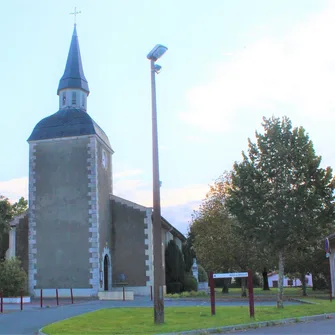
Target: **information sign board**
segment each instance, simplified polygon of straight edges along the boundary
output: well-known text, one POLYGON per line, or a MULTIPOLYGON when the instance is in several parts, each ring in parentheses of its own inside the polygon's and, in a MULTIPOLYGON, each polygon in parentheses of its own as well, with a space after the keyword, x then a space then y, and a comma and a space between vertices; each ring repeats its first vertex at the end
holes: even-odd
POLYGON ((248 277, 248 272, 236 272, 234 273, 221 273, 213 274, 213 277, 214 279, 219 278, 235 278, 248 277))

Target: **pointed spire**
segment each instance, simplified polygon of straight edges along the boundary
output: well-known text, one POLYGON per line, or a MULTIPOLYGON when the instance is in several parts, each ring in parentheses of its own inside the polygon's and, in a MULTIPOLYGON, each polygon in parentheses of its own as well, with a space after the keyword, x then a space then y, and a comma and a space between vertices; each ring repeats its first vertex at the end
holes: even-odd
POLYGON ((82 89, 89 94, 89 90, 88 83, 85 77, 83 70, 81 58, 78 38, 76 28, 76 23, 74 27, 71 43, 66 65, 64 73, 60 80, 57 92, 58 95, 60 90, 68 88, 82 89))

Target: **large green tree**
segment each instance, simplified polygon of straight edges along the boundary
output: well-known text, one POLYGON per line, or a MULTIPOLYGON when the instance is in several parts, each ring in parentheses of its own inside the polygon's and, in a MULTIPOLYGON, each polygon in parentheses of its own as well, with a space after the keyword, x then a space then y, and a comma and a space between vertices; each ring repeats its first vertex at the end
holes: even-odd
POLYGON ((302 127, 293 128, 291 122, 288 117, 274 118, 263 118, 264 133, 256 132, 256 144, 249 139, 248 154, 242 153, 243 161, 234 164, 227 205, 231 213, 235 215, 245 236, 266 246, 271 253, 278 256, 279 283, 277 307, 283 308, 283 281, 285 252, 301 246, 307 246, 318 237, 322 236, 329 222, 332 222, 334 215, 333 193, 334 189, 334 181, 331 168, 320 168, 321 157, 316 155, 311 140, 302 127))

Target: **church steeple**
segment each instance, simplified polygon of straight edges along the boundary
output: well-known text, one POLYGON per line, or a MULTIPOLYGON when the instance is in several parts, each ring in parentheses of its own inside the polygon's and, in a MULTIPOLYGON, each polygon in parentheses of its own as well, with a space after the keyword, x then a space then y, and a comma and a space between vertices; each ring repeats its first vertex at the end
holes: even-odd
POLYGON ((60 80, 58 88, 57 93, 60 97, 60 109, 71 108, 78 108, 86 110, 86 99, 89 93, 88 83, 85 77, 82 64, 77 32, 75 23, 71 42, 66 65, 64 73, 60 80))

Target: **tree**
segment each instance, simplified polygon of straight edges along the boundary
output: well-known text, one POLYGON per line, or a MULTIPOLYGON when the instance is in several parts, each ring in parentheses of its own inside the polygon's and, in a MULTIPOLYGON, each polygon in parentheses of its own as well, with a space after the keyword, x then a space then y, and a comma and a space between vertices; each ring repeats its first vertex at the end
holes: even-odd
MULTIPOLYGON (((257 251, 254 245, 245 240, 236 229, 236 219, 230 216, 225 204, 227 193, 227 188, 229 185, 230 174, 226 172, 211 186, 205 199, 199 209, 194 215, 190 228, 193 238, 193 243, 198 262, 203 265, 207 271, 221 272, 245 271, 249 268, 254 267, 257 251)), ((229 278, 223 281, 223 293, 228 293, 228 288, 229 278)), ((246 281, 242 282, 242 295, 246 295, 246 281)))
POLYGON ((28 208, 28 200, 25 200, 24 197, 21 197, 18 202, 17 202, 12 205, 13 217, 23 214, 28 208))
POLYGON ((13 213, 12 206, 7 198, 4 197, 0 195, 0 261, 4 259, 5 257, 6 250, 8 249, 8 233, 10 228, 9 223, 13 217, 13 213))
POLYGON ((191 270, 193 263, 193 259, 196 258, 196 255, 194 250, 193 243, 194 238, 192 233, 189 229, 188 234, 186 241, 183 243, 182 247, 182 251, 184 259, 185 267, 185 272, 187 273, 191 272, 191 270))
POLYGON ((8 235, 10 228, 9 224, 12 219, 17 215, 19 215, 26 211, 28 207, 28 203, 22 196, 17 202, 12 205, 9 200, 10 199, 3 197, 5 196, 0 195, 0 261, 5 258, 5 254, 8 248, 8 235))
POLYGON ((286 116, 281 119, 273 117, 268 119, 263 118, 264 134, 256 132, 256 143, 249 141, 248 154, 242 153, 243 160, 239 163, 235 162, 227 201, 227 205, 231 213, 236 217, 245 236, 269 247, 272 253, 278 255, 279 285, 277 307, 283 308, 283 281, 285 252, 289 247, 308 246, 317 236, 321 236, 328 222, 332 221, 334 217, 334 205, 333 201, 334 181, 331 168, 320 168, 321 157, 316 156, 312 143, 302 127, 292 129, 291 121, 286 116))
POLYGON ((25 272, 22 268, 19 260, 15 258, 11 258, 11 259, 0 262, 0 290, 3 290, 5 296, 10 297, 14 297, 19 296, 21 289, 25 291, 27 289, 26 285, 27 281, 27 277, 25 272))
POLYGON ((325 256, 324 244, 323 241, 317 240, 314 244, 310 244, 304 247, 300 246, 294 250, 290 251, 286 257, 285 268, 288 275, 292 277, 299 278, 302 284, 302 295, 305 296, 307 295, 306 284, 305 279, 306 275, 311 273, 313 276, 313 282, 320 276, 318 275, 328 276, 328 260, 325 256))
POLYGON ((182 286, 184 281, 184 275, 185 267, 182 254, 179 248, 173 239, 168 244, 165 251, 166 276, 166 281, 167 289, 168 293, 178 293, 182 290, 182 286))

